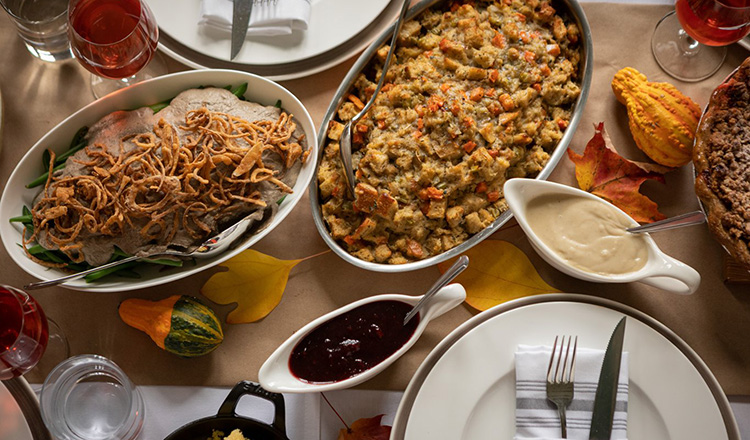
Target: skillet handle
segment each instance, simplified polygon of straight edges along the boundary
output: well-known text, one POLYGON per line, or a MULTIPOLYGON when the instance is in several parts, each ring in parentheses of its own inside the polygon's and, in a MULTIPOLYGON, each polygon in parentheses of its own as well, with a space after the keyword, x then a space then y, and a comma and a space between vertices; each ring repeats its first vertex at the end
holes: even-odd
POLYGON ((286 436, 285 423, 285 407, 283 395, 278 393, 269 392, 256 383, 248 381, 241 381, 234 386, 225 400, 220 407, 217 416, 226 416, 237 417, 236 408, 241 397, 245 395, 250 395, 262 398, 269 401, 274 404, 275 414, 272 426, 286 436))

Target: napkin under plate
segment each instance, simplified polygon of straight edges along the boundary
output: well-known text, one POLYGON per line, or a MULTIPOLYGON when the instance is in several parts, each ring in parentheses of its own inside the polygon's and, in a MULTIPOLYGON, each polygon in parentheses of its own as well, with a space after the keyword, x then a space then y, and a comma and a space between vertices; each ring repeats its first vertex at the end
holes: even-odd
MULTIPOLYGON (((288 35, 296 31, 302 31, 307 29, 311 11, 311 0, 254 0, 252 12, 249 20, 247 36, 271 36, 288 35)), ((201 17, 199 24, 231 34, 233 9, 233 0, 201 0, 201 17)))
MULTIPOLYGON (((551 351, 551 346, 537 346, 519 345, 515 354, 516 386, 516 433, 514 439, 523 440, 560 439, 561 435, 559 418, 556 406, 546 398, 546 377, 551 351)), ((604 354, 603 350, 588 349, 578 346, 576 357, 574 399, 567 408, 567 439, 588 439, 594 400, 604 354)), ((624 352, 622 356, 612 434, 611 440, 626 440, 628 391, 628 353, 624 352)))

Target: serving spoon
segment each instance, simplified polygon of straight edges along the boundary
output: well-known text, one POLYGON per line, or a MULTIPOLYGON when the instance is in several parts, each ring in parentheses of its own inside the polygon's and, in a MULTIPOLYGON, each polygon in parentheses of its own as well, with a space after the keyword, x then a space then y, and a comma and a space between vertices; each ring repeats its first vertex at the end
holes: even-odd
POLYGON ((81 278, 89 274, 131 262, 158 256, 166 256, 187 257, 208 258, 218 254, 225 250, 241 236, 245 233, 253 220, 257 220, 257 210, 216 235, 208 239, 194 250, 189 252, 168 249, 150 254, 144 255, 135 255, 86 270, 69 275, 50 280, 30 283, 24 286, 24 289, 31 290, 43 288, 61 284, 65 282, 81 278))
POLYGON ((626 231, 632 233, 645 233, 678 228, 704 223, 706 220, 705 214, 701 211, 695 211, 683 214, 648 224, 635 227, 627 228, 626 231))
POLYGON ((357 123, 363 118, 373 104, 379 92, 384 84, 386 76, 395 48, 397 39, 403 24, 406 12, 411 0, 404 0, 400 14, 395 24, 395 28, 391 40, 390 47, 385 60, 379 81, 372 95, 360 112, 347 122, 340 137, 339 146, 340 155, 345 173, 344 174, 347 181, 347 186, 353 198, 355 196, 356 179, 352 164, 352 127, 356 127, 357 123))
POLYGON ((404 326, 414 317, 428 300, 443 287, 449 283, 468 267, 469 259, 467 255, 462 255, 433 285, 423 296, 419 302, 415 305, 405 317, 403 322, 404 326))

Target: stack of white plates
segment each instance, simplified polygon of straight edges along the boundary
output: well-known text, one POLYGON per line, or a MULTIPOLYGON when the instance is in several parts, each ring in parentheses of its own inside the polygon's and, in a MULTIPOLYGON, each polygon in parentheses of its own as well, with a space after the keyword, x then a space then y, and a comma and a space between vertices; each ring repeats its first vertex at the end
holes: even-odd
POLYGON ((243 70, 275 80, 287 80, 311 75, 331 67, 349 58, 365 48, 397 18, 402 2, 393 0, 373 0, 363 1, 341 0, 311 0, 311 15, 307 30, 286 36, 262 37, 248 37, 235 60, 230 60, 231 39, 229 35, 216 35, 198 24, 201 12, 201 0, 180 0, 178 7, 173 0, 147 0, 148 4, 154 14, 160 29, 159 46, 163 52, 186 65, 197 69, 210 68, 243 70))

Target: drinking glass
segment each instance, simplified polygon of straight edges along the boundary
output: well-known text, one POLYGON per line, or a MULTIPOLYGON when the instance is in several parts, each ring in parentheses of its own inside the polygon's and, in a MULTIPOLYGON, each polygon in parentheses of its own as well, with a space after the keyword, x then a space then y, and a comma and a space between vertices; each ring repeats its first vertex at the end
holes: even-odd
POLYGON ((145 79, 155 77, 167 72, 164 65, 149 64, 157 48, 158 36, 158 28, 152 13, 144 1, 136 0, 70 0, 68 8, 69 37, 72 49, 80 64, 92 73, 91 84, 93 95, 98 98, 145 79))
POLYGON ((98 355, 78 355, 70 358, 57 365, 47 377, 43 384, 40 396, 41 412, 45 425, 56 440, 134 440, 142 430, 144 418, 144 402, 139 391, 118 365, 108 359, 98 355))
POLYGON ((5 380, 20 376, 36 366, 43 354, 48 343, 49 333, 48 323, 44 313, 36 301, 26 293, 10 286, 0 285, 0 380, 5 380))
POLYGON ((738 41, 750 32, 750 0, 676 0, 675 11, 671 12, 659 21, 652 37, 651 45, 654 56, 661 68, 670 75, 682 81, 691 82, 699 81, 709 77, 717 71, 725 59, 727 50, 725 46, 738 41))
POLYGON ((61 61, 73 58, 67 35, 67 0, 0 0, 0 4, 6 11, 15 25, 19 34, 30 53, 39 59, 49 62, 61 61))
POLYGON ((69 356, 69 348, 67 340, 60 329, 54 321, 48 319, 40 306, 35 299, 22 290, 13 287, 0 284, 0 380, 5 380, 20 376, 37 366, 42 370, 48 369, 47 365, 54 365, 69 356))

